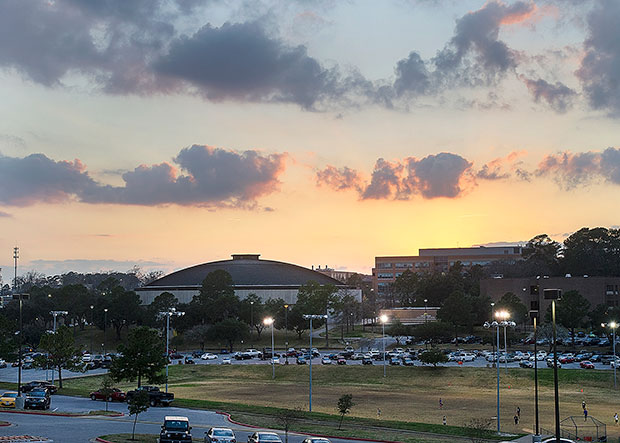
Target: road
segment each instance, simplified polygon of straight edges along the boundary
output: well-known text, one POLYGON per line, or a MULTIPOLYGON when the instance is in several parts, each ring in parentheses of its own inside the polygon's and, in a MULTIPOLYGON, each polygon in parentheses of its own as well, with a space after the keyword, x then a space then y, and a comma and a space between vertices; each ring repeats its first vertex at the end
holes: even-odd
MULTIPOLYGON (((98 436, 116 433, 130 433, 132 429, 133 417, 126 416, 117 418, 107 417, 69 417, 4 413, 0 412, 0 419, 12 423, 11 427, 0 427, 0 436, 28 434, 47 437, 56 442, 87 442, 98 436)), ((255 429, 234 425, 228 422, 226 416, 210 411, 206 411, 172 407, 155 407, 140 415, 136 428, 136 433, 145 433, 158 434, 164 417, 168 415, 184 416, 188 417, 193 428, 192 433, 196 441, 202 441, 205 432, 212 426, 219 426, 228 427, 234 430, 238 442, 245 442, 255 429)), ((104 402, 82 398, 54 395, 52 402, 52 409, 65 412, 85 412, 105 408, 104 402)), ((109 403, 109 409, 116 411, 127 413, 127 407, 125 403, 109 403)), ((299 443, 306 437, 298 434, 289 434, 289 442, 294 443, 299 443)), ((353 440, 331 439, 335 443, 347 443, 353 440)))

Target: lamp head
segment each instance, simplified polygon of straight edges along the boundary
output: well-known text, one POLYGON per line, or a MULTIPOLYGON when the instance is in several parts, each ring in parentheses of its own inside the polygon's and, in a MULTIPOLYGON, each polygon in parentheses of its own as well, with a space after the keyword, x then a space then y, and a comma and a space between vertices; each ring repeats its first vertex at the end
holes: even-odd
POLYGON ((380 322, 385 324, 388 320, 388 316, 384 314, 379 317, 380 322))
POLYGON ((272 317, 268 317, 263 320, 263 323, 268 326, 273 324, 274 323, 274 319, 272 317))
POLYGON ((609 323, 609 326, 613 329, 617 329, 615 328, 619 325, 614 321, 613 321, 609 323))

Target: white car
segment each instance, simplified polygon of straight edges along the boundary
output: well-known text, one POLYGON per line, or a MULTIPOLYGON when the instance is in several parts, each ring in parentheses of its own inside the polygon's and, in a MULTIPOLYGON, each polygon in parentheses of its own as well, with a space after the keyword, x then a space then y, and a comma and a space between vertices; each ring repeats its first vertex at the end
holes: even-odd
POLYGON ((207 443, 217 442, 234 443, 236 442, 235 434, 232 430, 228 428, 224 428, 212 427, 205 433, 204 442, 207 443))
POLYGON ((82 356, 82 361, 86 363, 91 361, 92 357, 91 358, 91 354, 87 353, 82 356))
POLYGON ((216 360, 218 356, 212 353, 203 353, 200 358, 203 360, 216 360))
POLYGON ((279 364, 280 362, 279 357, 272 357, 271 362, 271 364, 279 364))
POLYGON ((282 443, 282 441, 278 435, 278 434, 271 432, 256 432, 248 437, 248 443, 282 443))
POLYGON ((232 363, 232 361, 230 357, 226 357, 222 359, 221 364, 224 365, 231 365, 232 363))
POLYGON ((465 352, 460 354, 460 361, 469 362, 471 362, 475 360, 476 356, 472 353, 469 353, 465 352))

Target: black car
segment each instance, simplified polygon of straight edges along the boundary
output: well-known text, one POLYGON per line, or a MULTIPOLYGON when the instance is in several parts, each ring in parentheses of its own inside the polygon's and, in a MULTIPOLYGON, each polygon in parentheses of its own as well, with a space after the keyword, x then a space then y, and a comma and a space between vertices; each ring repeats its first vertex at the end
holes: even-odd
POLYGON ((372 359, 367 357, 364 357, 362 360, 362 364, 365 365, 372 365, 373 363, 372 359))
POLYGON ((22 385, 21 389, 25 393, 32 391, 36 389, 44 389, 48 390, 51 394, 55 394, 58 389, 55 385, 50 382, 46 381, 32 381, 22 385))
POLYGON ((51 404, 51 398, 47 389, 35 389, 29 392, 24 402, 24 409, 49 409, 51 404))

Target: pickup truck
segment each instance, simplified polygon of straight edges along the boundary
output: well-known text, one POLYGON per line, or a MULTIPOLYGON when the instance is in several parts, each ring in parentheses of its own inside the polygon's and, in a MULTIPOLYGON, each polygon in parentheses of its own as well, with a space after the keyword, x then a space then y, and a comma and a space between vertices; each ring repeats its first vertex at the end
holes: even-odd
POLYGON ((169 393, 161 392, 158 387, 154 386, 142 386, 132 391, 128 391, 126 395, 127 401, 130 401, 133 396, 140 392, 146 392, 149 397, 149 402, 152 407, 160 405, 165 406, 170 406, 170 405, 174 399, 174 393, 169 393))

